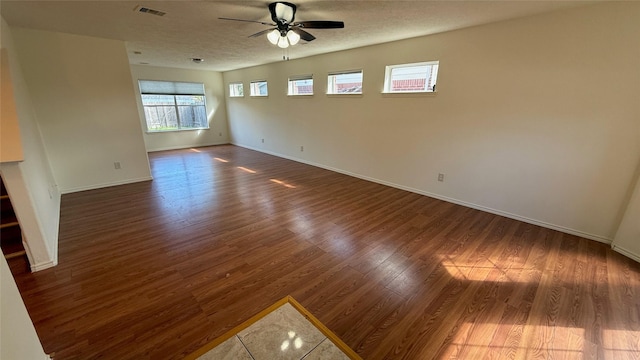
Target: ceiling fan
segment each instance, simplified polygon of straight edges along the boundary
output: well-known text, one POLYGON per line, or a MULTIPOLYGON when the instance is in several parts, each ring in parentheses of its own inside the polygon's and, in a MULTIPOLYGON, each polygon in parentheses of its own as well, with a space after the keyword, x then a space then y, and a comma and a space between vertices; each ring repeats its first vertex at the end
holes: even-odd
POLYGON ((316 39, 313 35, 302 29, 321 29, 344 28, 344 23, 341 21, 308 21, 294 22, 297 5, 287 2, 272 2, 268 6, 271 15, 271 19, 275 22, 271 23, 249 20, 221 17, 218 19, 227 20, 249 22, 257 23, 273 27, 248 36, 250 37, 257 37, 266 34, 268 39, 272 44, 277 45, 282 48, 287 48, 288 46, 297 44, 300 39, 304 40, 308 42, 316 39))

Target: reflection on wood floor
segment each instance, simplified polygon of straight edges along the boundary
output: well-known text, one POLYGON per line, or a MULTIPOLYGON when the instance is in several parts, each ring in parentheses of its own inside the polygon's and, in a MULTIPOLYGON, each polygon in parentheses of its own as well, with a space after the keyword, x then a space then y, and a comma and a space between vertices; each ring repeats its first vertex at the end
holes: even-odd
POLYGON ((233 328, 281 298, 290 294, 364 359, 521 358, 640 358, 640 264, 615 253, 607 245, 230 145, 149 154, 154 181, 69 194, 62 197, 58 266, 38 273, 19 275, 16 280, 46 352, 56 354, 55 359, 127 358, 181 358, 233 328))

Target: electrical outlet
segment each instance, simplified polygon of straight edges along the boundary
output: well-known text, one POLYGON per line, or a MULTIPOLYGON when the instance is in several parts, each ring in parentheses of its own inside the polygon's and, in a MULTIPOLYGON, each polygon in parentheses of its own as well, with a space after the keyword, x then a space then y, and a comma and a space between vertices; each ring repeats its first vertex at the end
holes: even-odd
POLYGON ((300 146, 300 151, 303 152, 304 151, 304 147, 302 146, 300 146))
POLYGON ((120 162, 114 162, 114 168, 117 170, 121 169, 121 165, 120 162))
POLYGON ((222 133, 220 131, 219 136, 222 136, 222 133))
POLYGON ((439 173, 438 176, 438 181, 440 182, 444 182, 444 175, 443 173, 439 173))
POLYGON ((261 139, 262 143, 264 143, 264 138, 261 139))

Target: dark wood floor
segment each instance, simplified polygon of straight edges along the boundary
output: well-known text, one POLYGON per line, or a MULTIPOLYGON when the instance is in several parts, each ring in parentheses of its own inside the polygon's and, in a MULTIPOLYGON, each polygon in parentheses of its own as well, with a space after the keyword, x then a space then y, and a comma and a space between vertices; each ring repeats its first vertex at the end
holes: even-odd
POLYGON ((233 146, 151 153, 150 157, 154 181, 71 194, 62 196, 58 267, 17 277, 18 285, 46 352, 55 352, 55 359, 178 359, 214 339, 286 295, 290 294, 365 359, 429 359, 433 358, 498 359, 570 358, 575 359, 640 359, 640 265, 614 252, 603 244, 233 146))

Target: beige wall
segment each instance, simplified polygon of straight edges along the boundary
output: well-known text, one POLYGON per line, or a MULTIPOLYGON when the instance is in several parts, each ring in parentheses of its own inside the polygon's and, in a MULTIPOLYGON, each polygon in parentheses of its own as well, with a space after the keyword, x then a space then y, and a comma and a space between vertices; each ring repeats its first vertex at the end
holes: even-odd
POLYGON ((229 142, 227 119, 224 99, 225 95, 223 84, 222 74, 218 72, 190 70, 139 65, 132 65, 131 69, 141 125, 144 132, 144 139, 147 151, 154 151, 192 147, 224 144, 229 142), (210 129, 206 130, 199 130, 157 133, 147 133, 145 119, 138 86, 138 80, 159 80, 193 82, 203 83, 205 87, 206 104, 210 129))
MULTIPOLYGON (((305 162, 605 242, 611 242, 621 219, 636 167, 640 160, 640 76, 638 36, 640 32, 640 3, 607 3, 402 41, 223 73, 226 84, 242 80, 246 89, 250 80, 267 79, 269 88, 269 98, 229 98, 227 104, 232 143, 305 162), (385 65, 440 60, 436 95, 381 95, 385 65), (327 72, 363 68, 364 87, 362 96, 325 96, 327 72), (288 75, 314 74, 315 96, 293 98, 285 96, 288 75), (445 182, 437 182, 438 173, 445 173, 445 182)), ((295 46, 289 54, 295 59, 295 46)))
POLYGON ((16 28, 11 28, 26 82, 33 100, 34 107, 55 178, 61 191, 65 193, 150 179, 150 172, 136 105, 130 70, 124 42, 58 33, 16 28), (114 162, 120 162, 121 169, 115 170, 114 162))
POLYGON ((24 154, 24 161, 5 163, 0 164, 0 171, 10 196, 27 244, 26 248, 33 271, 53 266, 57 263, 58 230, 60 211, 60 194, 50 166, 49 159, 44 145, 34 109, 33 101, 24 78, 20 62, 17 57, 11 29, 2 18, 1 23, 1 38, 3 51, 7 54, 13 91, 15 112, 20 130, 21 142, 24 154))

